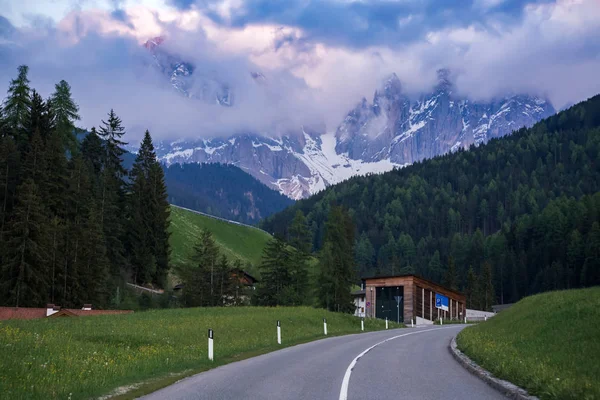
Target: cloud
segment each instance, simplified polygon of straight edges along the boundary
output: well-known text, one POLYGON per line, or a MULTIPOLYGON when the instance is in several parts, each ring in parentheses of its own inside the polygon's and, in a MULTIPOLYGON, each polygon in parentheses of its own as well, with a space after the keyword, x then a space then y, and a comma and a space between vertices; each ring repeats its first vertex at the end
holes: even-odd
MULTIPOLYGON (((382 0, 360 1, 330 0, 288 0, 284 1, 256 0, 237 1, 227 0, 205 0, 189 1, 173 0, 170 4, 187 10, 194 7, 202 11, 216 23, 233 28, 239 28, 254 24, 279 24, 302 29, 310 40, 316 40, 331 45, 358 48, 380 45, 395 47, 422 39, 431 31, 454 28, 463 28, 472 25, 486 25, 490 18, 509 26, 519 23, 530 0, 461 0, 449 1, 427 0, 382 0)), ((546 0, 536 0, 538 4, 546 0)))
POLYGON ((45 95, 52 92, 54 83, 63 78, 70 82, 86 127, 96 126, 112 106, 121 117, 135 140, 146 127, 157 137, 203 137, 249 131, 270 134, 281 134, 305 124, 324 120, 329 130, 334 130, 345 115, 363 96, 369 98, 387 75, 396 71, 406 92, 415 96, 435 85, 437 68, 451 67, 459 93, 474 99, 482 99, 514 93, 529 93, 547 96, 557 107, 582 100, 600 92, 600 5, 597 0, 569 0, 530 2, 507 0, 462 0, 457 3, 409 0, 396 1, 296 0, 273 2, 254 0, 236 0, 170 1, 171 7, 160 6, 162 0, 152 0, 157 6, 150 7, 141 0, 110 2, 102 8, 85 7, 65 14, 56 23, 28 12, 30 25, 14 28, 6 18, 0 18, 0 91, 4 91, 18 64, 30 64, 32 84, 45 95), (221 107, 187 99, 175 92, 166 77, 150 66, 152 58, 142 45, 146 39, 160 35, 167 37, 164 49, 195 66, 193 85, 203 85, 202 76, 225 82, 234 87, 236 107, 221 107), (255 70, 266 75, 266 85, 258 84, 249 76, 255 70))
POLYGON ((236 105, 230 108, 186 98, 174 90, 167 76, 153 66, 152 56, 134 37, 120 34, 120 28, 109 29, 94 20, 90 21, 83 15, 72 15, 70 30, 49 29, 42 34, 21 34, 17 45, 0 46, 1 63, 0 90, 16 75, 16 67, 21 64, 29 64, 31 85, 46 97, 53 92, 55 83, 64 78, 71 84, 74 98, 81 108, 81 125, 87 127, 97 126, 111 108, 122 118, 129 133, 128 139, 134 141, 140 138, 145 129, 150 129, 155 138, 188 137, 208 137, 238 133, 276 134, 299 129, 301 125, 317 121, 320 117, 311 98, 311 93, 303 81, 284 72, 269 74, 265 85, 257 84, 250 74, 259 68, 243 57, 223 53, 214 47, 200 30, 192 34, 178 30, 165 24, 169 39, 164 48, 173 55, 186 54, 185 60, 195 66, 196 86, 214 78, 233 87, 236 105), (91 26, 110 33, 98 34, 91 26))

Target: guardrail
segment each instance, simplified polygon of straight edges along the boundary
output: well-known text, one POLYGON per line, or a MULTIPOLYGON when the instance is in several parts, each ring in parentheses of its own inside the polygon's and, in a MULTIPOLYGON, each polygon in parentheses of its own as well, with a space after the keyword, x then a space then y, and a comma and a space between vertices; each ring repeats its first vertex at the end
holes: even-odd
POLYGON ((255 226, 250 225, 231 220, 226 219, 205 213, 195 210, 179 206, 172 204, 170 204, 171 206, 197 214, 205 216, 214 219, 224 222, 240 226, 242 226, 254 229, 265 233, 269 235, 270 236, 272 236, 272 234, 259 228, 255 226))

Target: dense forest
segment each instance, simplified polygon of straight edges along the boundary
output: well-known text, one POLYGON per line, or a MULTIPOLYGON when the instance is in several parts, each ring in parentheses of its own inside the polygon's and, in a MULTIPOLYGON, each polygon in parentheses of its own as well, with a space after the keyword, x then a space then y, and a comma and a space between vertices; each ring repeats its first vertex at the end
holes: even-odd
POLYGON ((0 304, 12 306, 42 306, 47 303, 78 307, 85 303, 93 303, 95 307, 118 307, 120 302, 119 287, 124 281, 163 287, 169 268, 169 210, 163 170, 156 158, 150 134, 146 132, 142 145, 129 172, 125 170, 123 163, 125 143, 121 139, 126 132, 120 119, 112 109, 96 131, 94 127, 78 141, 75 124, 79 119, 77 103, 72 99, 70 86, 64 80, 57 84, 54 92, 46 101, 30 85, 27 66, 21 66, 15 79, 10 82, 7 96, 0 109, 0 304))
POLYGON ((600 95, 538 123, 531 128, 518 130, 510 136, 492 140, 488 144, 421 162, 385 174, 351 178, 266 219, 262 224, 263 228, 289 240, 290 234, 288 227, 299 211, 306 216, 312 239, 312 251, 323 249, 328 217, 333 206, 341 206, 347 210, 355 225, 354 260, 358 276, 385 274, 415 273, 465 291, 472 307, 490 308, 491 304, 513 302, 527 295, 547 290, 600 285, 600 95))
POLYGON ((249 224, 256 224, 261 219, 281 210, 293 204, 293 200, 269 188, 239 168, 232 165, 216 164, 175 164, 164 168, 170 203, 176 205, 192 209, 223 218, 249 224))

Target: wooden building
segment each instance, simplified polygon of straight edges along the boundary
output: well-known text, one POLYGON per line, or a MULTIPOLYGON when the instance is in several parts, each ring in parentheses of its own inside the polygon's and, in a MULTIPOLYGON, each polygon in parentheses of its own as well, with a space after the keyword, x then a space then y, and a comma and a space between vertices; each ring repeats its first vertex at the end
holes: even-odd
POLYGON ((414 318, 421 319, 417 322, 433 321, 440 318, 447 319, 463 319, 466 311, 466 296, 458 291, 446 288, 433 282, 414 275, 399 275, 397 276, 389 276, 362 278, 366 296, 366 306, 365 311, 366 317, 386 319, 402 322, 409 322, 414 318), (448 302, 441 307, 436 307, 436 293, 440 299, 446 298, 448 302))

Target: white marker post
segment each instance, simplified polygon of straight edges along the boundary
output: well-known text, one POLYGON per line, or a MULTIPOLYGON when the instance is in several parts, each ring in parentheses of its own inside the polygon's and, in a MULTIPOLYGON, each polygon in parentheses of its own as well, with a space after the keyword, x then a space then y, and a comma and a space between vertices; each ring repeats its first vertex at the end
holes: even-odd
POLYGON ((214 355, 213 336, 213 331, 214 330, 210 329, 208 331, 208 359, 211 361, 215 360, 214 359, 214 355))
POLYGON ((386 331, 388 328, 388 321, 387 316, 385 321, 386 325, 386 331))
POLYGON ((327 335, 327 323, 326 318, 323 319, 324 327, 324 335, 327 335))
POLYGON ((413 320, 411 317, 411 327, 414 327, 413 320))
POLYGON ((487 316, 484 316, 484 321, 487 321, 487 316))
POLYGON ((440 317, 440 325, 443 325, 443 319, 444 318, 440 317))
POLYGON ((278 319, 277 324, 277 343, 279 344, 283 343, 281 341, 281 329, 280 322, 278 319))
POLYGON ((361 319, 361 331, 364 331, 364 319, 365 318, 361 319))
POLYGON ((464 323, 467 324, 467 319, 466 314, 464 318, 464 323))

